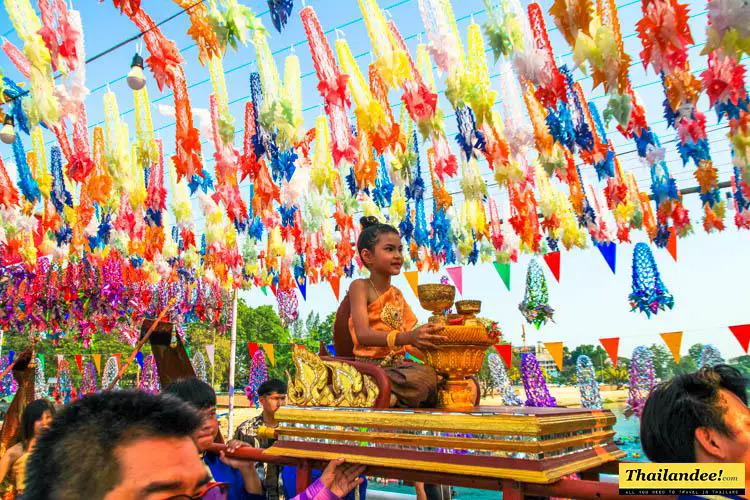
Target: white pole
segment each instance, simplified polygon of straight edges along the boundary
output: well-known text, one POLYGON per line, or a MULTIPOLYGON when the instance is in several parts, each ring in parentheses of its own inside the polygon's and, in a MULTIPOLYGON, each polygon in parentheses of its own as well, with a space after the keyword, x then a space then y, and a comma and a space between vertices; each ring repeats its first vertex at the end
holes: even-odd
POLYGON ((233 421, 234 399, 235 358, 236 352, 237 320, 237 312, 238 304, 237 291, 235 288, 232 309, 232 319, 231 334, 230 353, 229 376, 229 386, 228 390, 229 394, 228 413, 228 434, 227 439, 232 439, 233 433, 233 421))

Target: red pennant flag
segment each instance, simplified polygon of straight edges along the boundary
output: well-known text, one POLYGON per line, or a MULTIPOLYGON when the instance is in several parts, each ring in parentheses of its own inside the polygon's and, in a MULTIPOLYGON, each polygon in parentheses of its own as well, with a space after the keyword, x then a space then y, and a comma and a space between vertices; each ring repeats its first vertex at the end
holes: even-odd
POLYGON ((677 240, 676 231, 673 227, 669 229, 670 235, 667 242, 667 249, 670 254, 673 258, 676 263, 677 261, 677 240))
POLYGON ((256 351, 258 351, 260 347, 258 343, 254 342, 248 342, 247 345, 249 355, 251 359, 252 359, 256 351))
POLYGON ((750 344, 750 324, 741 325, 729 326, 729 328, 732 332, 735 337, 742 347, 745 353, 748 354, 748 348, 750 344))
POLYGON ((463 267, 459 266, 452 267, 446 268, 446 271, 455 285, 460 295, 462 295, 462 268, 463 267))
POLYGON ((329 283, 331 284, 332 289, 337 301, 339 300, 340 294, 340 276, 333 276, 329 279, 329 283))
POLYGON ((118 369, 119 372, 121 357, 121 353, 115 353, 111 355, 114 357, 115 357, 118 369))
POLYGON ((608 354, 612 362, 615 367, 617 366, 617 362, 619 345, 619 337, 612 338, 604 338, 598 339, 608 354))
POLYGON ((495 344, 494 347, 498 354, 504 361, 509 370, 511 366, 512 354, 512 348, 511 344, 495 344))
POLYGON ((78 367, 79 373, 82 373, 82 355, 80 354, 75 354, 74 356, 77 367, 78 367))
POLYGON ((271 290, 275 297, 277 294, 277 288, 272 282, 270 285, 271 290))
POLYGON ((560 281, 560 251, 545 254, 543 257, 553 275, 558 282, 560 281))

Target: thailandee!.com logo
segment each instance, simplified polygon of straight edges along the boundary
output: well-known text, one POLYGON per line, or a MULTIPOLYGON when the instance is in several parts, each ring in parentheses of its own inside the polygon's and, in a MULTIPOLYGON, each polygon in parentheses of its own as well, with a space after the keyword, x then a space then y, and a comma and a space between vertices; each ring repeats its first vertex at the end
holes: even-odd
POLYGON ((745 495, 745 465, 740 463, 736 464, 694 463, 676 463, 672 464, 658 463, 621 463, 619 467, 619 489, 621 495, 745 495))

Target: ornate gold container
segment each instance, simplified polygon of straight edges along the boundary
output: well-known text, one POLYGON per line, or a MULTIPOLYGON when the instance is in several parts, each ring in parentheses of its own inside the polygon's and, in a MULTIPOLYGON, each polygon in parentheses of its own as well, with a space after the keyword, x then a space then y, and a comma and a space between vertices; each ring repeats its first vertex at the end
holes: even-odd
POLYGON ((433 312, 433 316, 428 320, 432 323, 444 323, 443 311, 449 308, 453 305, 455 297, 455 287, 451 285, 439 284, 426 284, 418 286, 418 296, 421 306, 425 309, 433 312))
POLYGON ((475 394, 470 377, 477 374, 481 370, 486 350, 493 342, 484 326, 478 323, 462 325, 449 325, 440 333, 448 339, 439 345, 436 350, 425 351, 425 362, 434 368, 436 372, 446 378, 439 388, 438 399, 438 407, 453 410, 464 410, 472 408, 475 403, 475 394))
POLYGON ((481 310, 481 300, 462 300, 456 302, 455 305, 457 312, 461 315, 468 321, 475 320, 476 316, 481 310))

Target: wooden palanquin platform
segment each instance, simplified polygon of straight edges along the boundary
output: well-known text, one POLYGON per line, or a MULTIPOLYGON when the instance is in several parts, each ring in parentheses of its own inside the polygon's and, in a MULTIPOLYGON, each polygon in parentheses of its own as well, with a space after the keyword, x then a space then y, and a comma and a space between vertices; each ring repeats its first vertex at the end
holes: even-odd
POLYGON ((263 454, 272 456, 325 461, 343 457, 350 462, 376 467, 498 479, 508 479, 526 483, 549 484, 567 475, 595 468, 626 456, 613 442, 615 417, 610 410, 592 410, 573 408, 536 408, 480 407, 468 412, 450 412, 438 410, 372 409, 315 407, 311 408, 284 407, 275 414, 279 425, 275 430, 276 443, 263 454))

